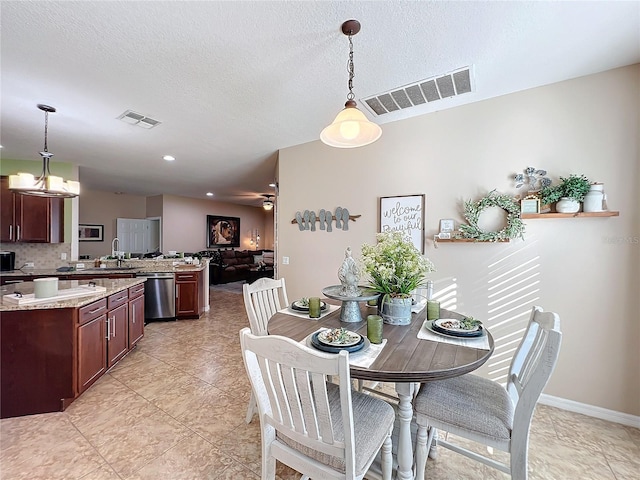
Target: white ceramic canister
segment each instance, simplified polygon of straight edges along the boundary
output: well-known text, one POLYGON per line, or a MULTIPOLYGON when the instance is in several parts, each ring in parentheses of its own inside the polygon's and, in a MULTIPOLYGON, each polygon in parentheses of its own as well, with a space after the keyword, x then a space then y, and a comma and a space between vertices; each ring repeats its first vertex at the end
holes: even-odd
POLYGON ((600 183, 592 184, 589 191, 585 196, 583 204, 583 212, 600 212, 605 210, 603 207, 604 194, 603 189, 604 185, 600 183))
POLYGON ((34 290, 35 298, 47 298, 54 297, 58 295, 58 277, 46 277, 44 278, 34 279, 34 290))

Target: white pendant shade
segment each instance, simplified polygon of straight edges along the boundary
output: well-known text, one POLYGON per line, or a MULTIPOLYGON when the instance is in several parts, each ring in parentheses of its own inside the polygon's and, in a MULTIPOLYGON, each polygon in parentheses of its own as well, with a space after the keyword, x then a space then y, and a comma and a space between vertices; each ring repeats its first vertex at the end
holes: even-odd
POLYGON ((9 189, 18 193, 25 195, 52 197, 62 197, 71 198, 79 195, 80 191, 80 184, 76 181, 64 181, 63 177, 53 176, 47 176, 43 178, 37 178, 31 174, 21 172, 15 175, 9 175, 9 189))
POLYGON ((380 126, 368 120, 364 114, 354 106, 344 108, 336 117, 333 122, 322 131, 320 137, 321 141, 330 146, 340 148, 353 148, 367 145, 374 142, 380 138, 382 132, 380 126))

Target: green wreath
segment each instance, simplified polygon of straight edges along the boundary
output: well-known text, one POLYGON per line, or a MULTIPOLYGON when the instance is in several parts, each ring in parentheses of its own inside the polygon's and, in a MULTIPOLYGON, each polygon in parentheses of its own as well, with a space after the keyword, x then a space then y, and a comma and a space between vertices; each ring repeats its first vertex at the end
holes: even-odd
POLYGON ((476 202, 470 200, 465 202, 464 207, 464 215, 469 225, 462 224, 459 228, 461 238, 475 239, 477 241, 482 241, 495 242, 519 237, 524 239, 525 226, 520 217, 520 205, 511 197, 504 194, 500 194, 493 190, 488 195, 476 202), (507 212, 507 221, 506 225, 502 230, 494 232, 485 232, 478 227, 478 222, 480 215, 485 209, 491 207, 497 207, 501 208, 507 212))

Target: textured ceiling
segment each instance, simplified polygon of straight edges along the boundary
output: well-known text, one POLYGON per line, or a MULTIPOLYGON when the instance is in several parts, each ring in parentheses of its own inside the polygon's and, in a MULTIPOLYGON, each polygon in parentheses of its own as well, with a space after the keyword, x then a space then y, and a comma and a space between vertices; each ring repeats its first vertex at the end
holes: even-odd
POLYGON ((348 41, 339 29, 343 21, 356 17, 363 28, 354 38, 355 68, 354 91, 358 100, 466 66, 474 66, 473 92, 377 117, 384 130, 385 123, 640 62, 640 2, 598 1, 537 2, 312 1, 149 1, 33 2, 4 0, 0 3, 1 39, 1 157, 38 160, 43 144, 44 115, 35 105, 43 102, 59 109, 49 120, 49 150, 55 154, 54 160, 78 164, 82 185, 98 189, 144 195, 169 194, 203 198, 207 190, 216 193, 214 199, 259 205, 259 193, 271 193, 277 149, 317 140, 320 132, 342 108, 346 97, 348 41), (120 122, 117 117, 129 109, 163 122, 151 130, 120 122), (166 153, 177 157, 174 163, 161 160, 166 153))

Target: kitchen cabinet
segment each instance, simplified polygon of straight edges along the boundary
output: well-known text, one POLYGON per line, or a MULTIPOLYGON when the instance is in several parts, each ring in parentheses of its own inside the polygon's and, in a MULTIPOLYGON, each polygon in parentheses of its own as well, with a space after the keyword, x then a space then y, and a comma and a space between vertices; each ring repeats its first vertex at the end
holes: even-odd
POLYGON ((143 283, 129 288, 128 319, 129 323, 128 328, 128 348, 131 350, 144 335, 144 320, 145 316, 144 307, 145 302, 144 295, 145 287, 143 283))
POLYGON ((200 314, 199 285, 199 272, 175 273, 176 287, 176 318, 198 318, 200 314))
POLYGON ((0 242, 60 243, 64 241, 64 199, 32 196, 16 194, 10 191, 8 187, 8 177, 3 175, 0 179, 0 242))
POLYGON ((77 352, 78 376, 78 393, 82 393, 100 377, 107 369, 106 333, 107 315, 107 303, 106 299, 102 299, 79 309, 78 346, 77 352))
POLYGON ((107 368, 110 368, 128 352, 128 298, 128 290, 124 290, 108 297, 107 302, 108 313, 107 314, 107 330, 106 334, 107 342, 107 368))

